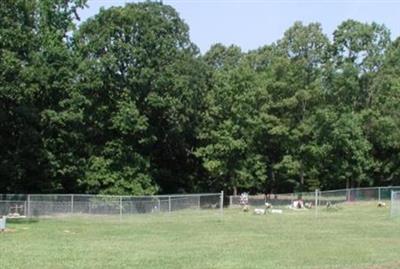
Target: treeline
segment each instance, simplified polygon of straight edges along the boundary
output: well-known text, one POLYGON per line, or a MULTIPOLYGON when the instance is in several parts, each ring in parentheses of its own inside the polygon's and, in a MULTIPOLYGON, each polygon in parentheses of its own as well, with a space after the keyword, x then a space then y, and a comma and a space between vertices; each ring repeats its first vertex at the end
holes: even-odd
POLYGON ((85 6, 85 0, 1 0, 0 8, 0 193, 53 192, 78 193, 139 194, 224 191, 278 192, 363 186, 400 184, 400 39, 392 40, 388 29, 384 25, 347 20, 337 27, 331 39, 326 36, 318 23, 303 24, 297 21, 276 43, 246 53, 236 46, 213 45, 203 56, 190 40, 188 27, 171 6, 148 2, 103 9, 95 16, 79 24, 79 10, 85 6))

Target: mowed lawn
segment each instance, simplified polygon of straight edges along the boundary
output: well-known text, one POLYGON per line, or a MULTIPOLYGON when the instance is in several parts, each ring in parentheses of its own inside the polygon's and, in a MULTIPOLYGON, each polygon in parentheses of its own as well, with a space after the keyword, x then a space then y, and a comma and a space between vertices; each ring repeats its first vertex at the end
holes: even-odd
POLYGON ((317 219, 314 211, 298 212, 285 211, 282 215, 267 215, 259 216, 237 210, 226 210, 222 219, 213 212, 199 212, 136 216, 122 219, 91 217, 82 217, 51 219, 41 219, 36 222, 9 223, 10 232, 0 234, 0 269, 24 268, 28 269, 87 268, 174 268, 206 269, 257 268, 375 268, 400 268, 400 220, 389 219, 389 209, 376 208, 376 203, 350 204, 335 212, 320 211, 317 219))

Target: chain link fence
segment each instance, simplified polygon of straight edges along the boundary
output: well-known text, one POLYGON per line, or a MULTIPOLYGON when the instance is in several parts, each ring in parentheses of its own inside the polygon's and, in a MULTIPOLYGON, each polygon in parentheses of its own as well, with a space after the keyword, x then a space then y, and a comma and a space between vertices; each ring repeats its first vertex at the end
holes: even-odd
POLYGON ((166 213, 199 210, 205 212, 212 211, 222 215, 223 211, 223 192, 220 193, 173 195, 139 196, 119 196, 97 195, 65 194, 30 194, 26 195, 8 194, 0 194, 0 216, 15 216, 38 217, 68 215, 113 215, 120 216, 140 214, 159 213, 166 213))
MULTIPOLYGON (((373 201, 385 201, 389 203, 391 199, 391 195, 392 191, 400 191, 400 186, 391 186, 389 187, 381 187, 357 188, 334 190, 325 191, 305 192, 274 194, 250 195, 248 197, 248 205, 252 207, 257 207, 264 206, 267 202, 275 208, 283 208, 291 206, 296 201, 301 200, 304 204, 308 203, 318 207, 325 206, 329 204, 333 205, 336 204, 352 202, 373 201)), ((231 208, 240 207, 240 196, 229 196, 229 207, 231 208)))
MULTIPOLYGON (((301 193, 287 193, 259 195, 248 195, 248 205, 252 207, 258 207, 263 206, 267 203, 271 205, 275 208, 281 208, 286 207, 292 205, 294 201, 301 199, 304 203, 315 203, 315 192, 303 192, 301 193)), ((229 196, 229 207, 231 208, 240 207, 240 196, 229 196)))
MULTIPOLYGON (((120 196, 98 195, 66 194, 0 194, 0 216, 15 216, 38 217, 64 215, 112 215, 119 216, 155 213, 163 213, 180 212, 198 210, 205 212, 212 211, 223 215, 223 192, 219 193, 168 195, 142 196, 120 196)), ((323 191, 253 195, 248 195, 248 205, 254 207, 263 207, 267 202, 275 208, 286 208, 292 205, 295 201, 302 200, 304 204, 312 204, 316 208, 332 204, 336 204, 366 201, 382 201, 390 203, 391 199, 392 191, 400 191, 400 186, 359 188, 323 191)), ((229 196, 229 208, 240 207, 240 196, 229 196)), ((398 210, 400 216, 400 204, 398 210)), ((394 201, 400 203, 400 201, 396 200, 394 201)))

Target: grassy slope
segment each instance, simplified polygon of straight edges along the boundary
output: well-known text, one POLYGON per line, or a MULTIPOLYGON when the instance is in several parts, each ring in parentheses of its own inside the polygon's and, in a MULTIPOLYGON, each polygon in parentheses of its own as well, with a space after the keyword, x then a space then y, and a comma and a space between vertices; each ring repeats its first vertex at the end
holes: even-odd
POLYGON ((8 226, 16 232, 0 234, 0 268, 41 268, 45 269, 70 268, 181 268, 199 269, 212 268, 375 268, 400 268, 400 221, 388 219, 388 209, 377 209, 374 204, 348 206, 336 212, 320 212, 319 218, 315 219, 313 212, 286 212, 282 215, 257 216, 234 210, 226 210, 222 221, 214 214, 200 216, 196 214, 178 215, 138 216, 124 219, 120 224, 119 220, 95 218, 72 218, 42 220, 30 223, 15 223, 8 226))

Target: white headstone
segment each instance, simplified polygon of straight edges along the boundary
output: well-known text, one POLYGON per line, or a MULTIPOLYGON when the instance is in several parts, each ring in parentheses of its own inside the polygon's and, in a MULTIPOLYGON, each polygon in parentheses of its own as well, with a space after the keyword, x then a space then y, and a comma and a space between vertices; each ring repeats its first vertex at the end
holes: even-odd
POLYGON ((4 231, 6 226, 6 217, 0 217, 0 231, 4 231))

